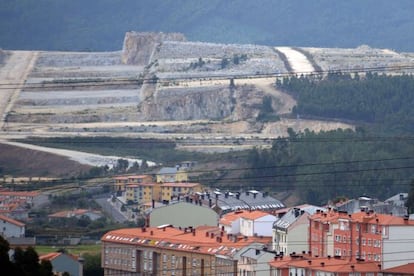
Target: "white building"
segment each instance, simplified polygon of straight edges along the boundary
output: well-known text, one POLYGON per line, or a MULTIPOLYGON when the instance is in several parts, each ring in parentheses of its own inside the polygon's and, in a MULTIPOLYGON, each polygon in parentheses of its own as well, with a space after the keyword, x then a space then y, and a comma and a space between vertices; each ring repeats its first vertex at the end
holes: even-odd
POLYGON ((277 219, 275 216, 262 211, 252 211, 240 210, 238 211, 232 212, 224 215, 220 220, 219 226, 228 234, 241 234, 245 236, 272 236, 272 228, 273 224, 277 219))
POLYGON ((299 253, 309 250, 308 242, 309 234, 309 216, 315 213, 319 209, 324 209, 320 207, 306 204, 284 210, 280 210, 281 217, 273 224, 272 244, 273 250, 279 253, 281 252, 285 255, 293 253, 299 253))
POLYGON ((0 215, 0 235, 4 237, 4 238, 15 237, 24 237, 25 235, 25 224, 13 219, 6 216, 0 215))

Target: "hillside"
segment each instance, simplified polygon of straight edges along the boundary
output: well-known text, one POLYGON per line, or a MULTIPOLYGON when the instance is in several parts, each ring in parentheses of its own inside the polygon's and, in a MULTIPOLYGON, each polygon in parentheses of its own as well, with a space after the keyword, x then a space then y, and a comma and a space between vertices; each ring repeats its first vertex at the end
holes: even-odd
POLYGON ((8 56, 0 72, 0 81, 5 85, 0 98, 0 110, 3 119, 2 128, 4 137, 17 137, 38 136, 42 137, 89 136, 136 137, 174 140, 180 149, 210 151, 239 150, 259 146, 270 146, 270 139, 288 136, 288 129, 298 132, 308 129, 312 131, 329 130, 340 128, 353 128, 353 125, 336 121, 300 120, 292 115, 292 109, 296 104, 295 100, 275 86, 276 79, 293 74, 309 74, 316 71, 344 70, 349 71, 379 70, 379 72, 412 73, 413 67, 405 67, 414 61, 413 54, 363 46, 351 49, 274 47, 248 44, 227 44, 192 42, 180 34, 144 33, 128 32, 125 37, 122 51, 106 52, 5 51, 8 56))
POLYGON ((115 1, 111 0, 69 1, 42 0, 36 1, 16 0, 17 1, 3 1, 0 10, 0 48, 9 49, 33 50, 86 51, 112 51, 119 50, 122 43, 124 33, 130 30, 164 32, 180 32, 193 41, 205 41, 223 43, 235 43, 269 45, 284 45, 306 47, 325 47, 354 48, 360 45, 366 44, 376 48, 388 48, 400 51, 414 51, 414 23, 412 15, 414 4, 411 0, 390 1, 386 0, 358 0, 340 1, 316 0, 307 2, 298 0, 226 1, 217 0, 203 1, 181 0, 131 0, 115 1))

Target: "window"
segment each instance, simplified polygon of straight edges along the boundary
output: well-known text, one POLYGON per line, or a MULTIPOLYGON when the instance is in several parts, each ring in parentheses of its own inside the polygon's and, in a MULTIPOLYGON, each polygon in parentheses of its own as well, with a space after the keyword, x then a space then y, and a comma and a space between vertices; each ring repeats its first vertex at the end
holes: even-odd
POLYGON ((362 238, 362 245, 365 246, 366 244, 366 239, 364 238, 362 238))
POLYGON ((372 240, 370 239, 368 239, 368 246, 371 246, 372 244, 372 240))

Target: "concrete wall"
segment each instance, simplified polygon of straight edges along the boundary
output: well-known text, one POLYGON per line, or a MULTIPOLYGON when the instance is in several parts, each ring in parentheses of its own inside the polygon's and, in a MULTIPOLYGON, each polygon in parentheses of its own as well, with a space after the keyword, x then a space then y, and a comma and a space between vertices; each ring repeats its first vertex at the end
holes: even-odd
POLYGON ((7 238, 8 237, 23 237, 25 234, 25 228, 24 226, 22 227, 12 224, 6 221, 4 221, 0 219, 0 235, 7 238))
POLYGON ((195 227, 204 225, 213 226, 217 226, 219 218, 218 214, 211 209, 207 207, 197 205, 185 202, 181 202, 154 209, 150 215, 150 226, 154 227, 167 224, 171 224, 177 227, 186 227, 191 226, 195 227))
POLYGON ((414 240, 412 239, 414 236, 414 225, 408 225, 406 226, 389 226, 388 230, 383 231, 382 257, 383 259, 382 263, 382 267, 385 269, 392 267, 414 262, 414 240))

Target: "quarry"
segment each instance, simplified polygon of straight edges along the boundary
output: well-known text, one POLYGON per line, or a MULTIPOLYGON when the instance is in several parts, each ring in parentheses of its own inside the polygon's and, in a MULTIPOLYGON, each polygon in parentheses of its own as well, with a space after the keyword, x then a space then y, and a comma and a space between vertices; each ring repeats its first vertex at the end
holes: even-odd
POLYGON ((32 136, 45 137, 91 136, 132 137, 174 140, 180 149, 213 152, 245 149, 257 146, 270 146, 273 138, 288 136, 288 128, 297 132, 307 129, 315 131, 354 127, 346 122, 309 120, 292 116, 291 112, 296 100, 274 87, 276 80, 293 74, 310 74, 340 70, 351 72, 362 72, 366 69, 378 68, 379 73, 390 69, 392 73, 413 73, 412 67, 405 66, 414 62, 414 53, 398 53, 389 49, 375 49, 365 45, 352 49, 327 48, 276 47, 257 45, 222 44, 187 41, 183 34, 147 33, 127 32, 121 51, 102 52, 1 51, 0 64, 0 88, 2 92, 0 98, 0 140, 32 136), (265 96, 271 97, 273 110, 280 120, 262 122, 257 119, 265 96))

